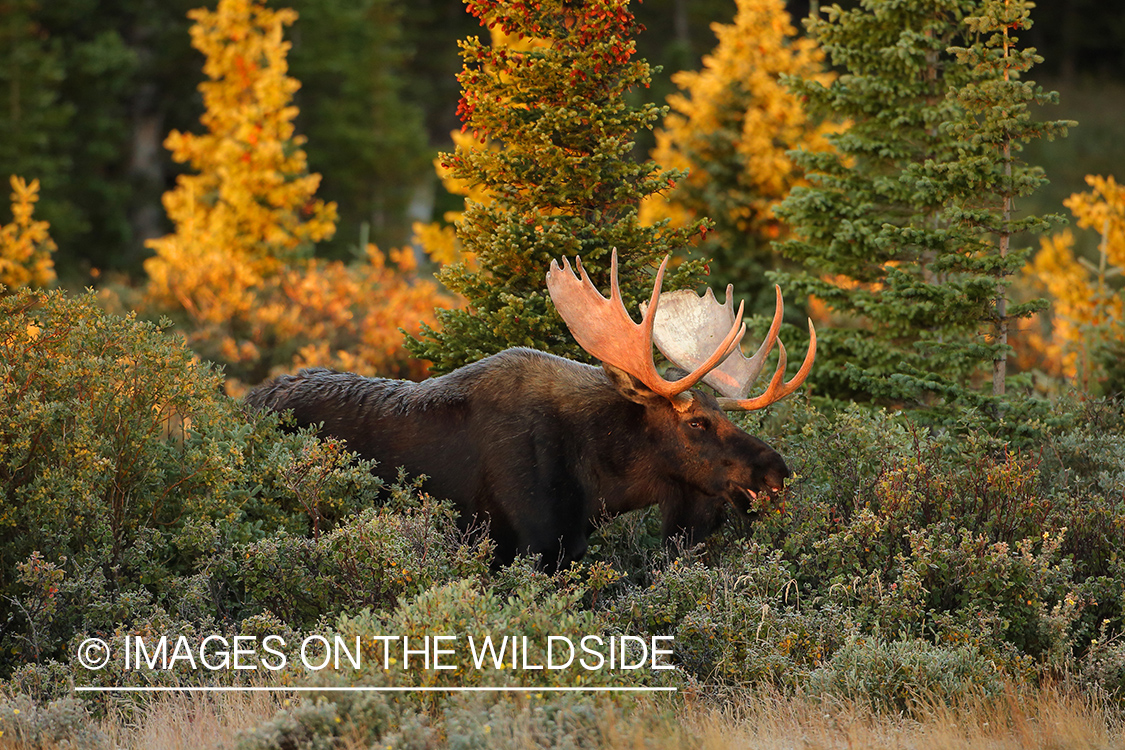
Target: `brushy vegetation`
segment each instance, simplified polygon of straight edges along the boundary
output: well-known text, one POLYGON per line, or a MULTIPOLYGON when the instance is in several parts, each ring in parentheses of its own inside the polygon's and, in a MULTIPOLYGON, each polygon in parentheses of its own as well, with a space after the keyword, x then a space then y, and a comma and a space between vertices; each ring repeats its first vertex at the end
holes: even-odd
MULTIPOLYGON (((774 439, 796 473, 783 503, 749 525, 732 524, 706 545, 673 557, 660 547, 656 514, 628 514, 601 528, 584 563, 554 577, 539 573, 527 559, 493 572, 485 537, 458 529, 454 512, 410 479, 385 488, 337 444, 279 430, 277 418, 249 413, 221 392, 219 375, 161 327, 104 313, 92 297, 21 292, 0 298, 0 483, 3 487, 3 698, 0 731, 29 747, 65 740, 83 747, 109 746, 103 717, 149 710, 132 698, 77 699, 73 685, 240 685, 232 670, 127 668, 118 653, 106 668, 92 673, 71 661, 78 644, 89 635, 118 640, 127 634, 183 635, 195 650, 208 635, 283 636, 289 645, 312 633, 365 641, 378 634, 528 636, 539 664, 546 635, 672 635, 676 671, 389 669, 372 657, 361 670, 259 672, 254 679, 317 686, 671 685, 688 695, 743 695, 748 688, 830 704, 841 701, 877 714, 914 716, 935 706, 1004 700, 1012 690, 1034 692, 1056 684, 1112 707, 1125 696, 1125 562, 1125 408, 1113 401, 1064 403, 1017 448, 978 428, 944 431, 920 428, 908 415, 853 407, 835 413, 796 401, 746 423, 748 431, 774 439)), ((605 747, 608 730, 642 709, 635 698, 547 693, 530 697, 330 693, 276 706, 276 715, 250 724, 239 742, 248 748, 368 745, 490 747, 513 730, 542 746, 605 747)))
MULTIPOLYGON (((688 551, 662 548, 655 510, 614 519, 600 528, 583 563, 548 577, 528 559, 494 571, 489 542, 410 476, 386 487, 339 442, 284 428, 283 418, 249 412, 225 394, 278 370, 316 363, 386 375, 421 376, 422 362, 404 356, 398 326, 453 302, 417 273, 413 254, 362 244, 357 263, 312 259, 312 244, 334 232, 335 208, 319 200, 296 132, 282 30, 294 14, 235 1, 193 13, 196 44, 208 57, 206 136, 172 134, 167 145, 193 169, 165 199, 176 232, 154 242, 143 311, 173 316, 189 344, 160 324, 105 311, 113 295, 0 292, 0 749, 25 747, 460 748, 727 747, 734 744, 897 746, 1125 747, 1125 404, 1119 401, 1011 399, 985 416, 960 407, 929 416, 827 402, 789 402, 745 421, 745 428, 774 442, 797 472, 782 503, 688 551), (523 639, 522 664, 551 662, 550 638, 673 639, 670 670, 513 667, 487 659, 442 670, 379 648, 383 636, 523 639), (203 662, 208 642, 264 641, 275 637, 288 664, 245 671, 203 662), (307 670, 293 657, 306 636, 359 645, 362 667, 307 670), (82 643, 169 638, 172 667, 117 647, 101 668, 81 667, 82 643), (164 688, 315 687, 311 693, 152 696, 77 692, 89 686, 164 688), (674 696, 550 692, 560 687, 675 687, 674 696), (535 692, 456 694, 449 687, 517 687, 535 692), (347 691, 355 686, 433 690, 408 694, 347 691)), ((593 262, 617 244, 634 271, 702 233, 702 213, 675 229, 638 225, 637 202, 675 186, 657 165, 629 162, 632 132, 656 120, 657 109, 625 92, 648 82, 648 64, 632 59, 636 28, 622 3, 498 3, 482 0, 470 7, 510 39, 465 43, 465 127, 504 138, 487 148, 463 135, 445 165, 470 198, 457 235, 474 266, 454 269, 471 309, 446 315, 446 352, 430 351, 441 370, 480 356, 479 341, 532 343, 577 355, 548 308, 540 283, 546 259, 579 251, 593 262)), ((1119 344, 1121 231, 1109 220, 1123 195, 1114 181, 1090 179, 1096 192, 1067 204, 1103 241, 1097 271, 1086 270, 1061 238, 1041 275, 1057 282, 1053 334, 1039 352, 1108 394, 1122 381, 1119 344)), ((17 288, 51 283, 53 243, 33 213, 39 182, 13 179, 13 221, 0 229, 0 283, 17 288)), ((745 193, 703 197, 737 225, 754 201, 745 193)), ((900 137, 904 106, 889 108, 884 86, 871 101, 897 124, 867 133, 877 139, 900 137)), ((443 262, 457 259, 451 229, 432 226, 421 234, 428 249, 444 242, 443 262)), ((918 61, 929 72, 949 41, 923 33, 918 61)), ((758 27, 780 30, 781 4, 766 4, 758 27)), ((952 207, 930 195, 921 212, 936 217, 952 207)), ((743 102, 723 113, 731 123, 755 114, 743 102)), ((870 213, 849 189, 844 202, 863 219, 870 213)), ((787 45, 763 36, 748 48, 780 50, 787 45)), ((886 387, 905 385, 900 356, 886 387)), ((915 365, 928 390, 936 364, 915 365)), ((776 80, 756 88, 780 102, 776 80)), ((903 25, 891 24, 888 44, 899 45, 903 25)), ((941 87, 923 92, 926 107, 941 99, 941 87)), ((681 280, 696 272, 695 259, 678 267, 681 280)), ((738 173, 743 154, 718 170, 738 173)), ((782 232, 768 220, 760 241, 782 232)))
POLYGON ((370 504, 380 483, 338 443, 279 432, 276 417, 250 414, 222 393, 220 373, 198 360, 180 339, 151 324, 103 312, 92 294, 72 298, 60 293, 22 293, 0 297, 0 484, 4 499, 0 523, 0 609, 7 624, 0 639, 3 669, 59 658, 68 639, 77 632, 125 630, 157 612, 191 621, 196 611, 208 626, 219 614, 199 600, 194 571, 218 551, 286 532, 301 534, 331 527, 338 518, 370 504))

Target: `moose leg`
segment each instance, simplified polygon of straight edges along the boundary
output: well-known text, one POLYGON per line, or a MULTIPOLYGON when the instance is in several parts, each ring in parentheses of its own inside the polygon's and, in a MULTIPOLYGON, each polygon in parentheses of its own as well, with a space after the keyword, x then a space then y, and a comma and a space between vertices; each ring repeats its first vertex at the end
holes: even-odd
MULTIPOLYGON (((508 538, 514 540, 514 553, 540 556, 539 566, 546 572, 552 573, 581 558, 587 550, 586 518, 581 504, 567 493, 556 494, 549 484, 541 488, 525 486, 500 502, 506 510, 504 527, 511 533, 508 538)), ((494 535, 499 547, 500 539, 494 535)))
MULTIPOLYGON (((504 564, 517 554, 540 555, 540 568, 551 573, 582 557, 587 549, 585 496, 569 465, 573 460, 562 437, 565 427, 546 420, 536 428, 525 428, 520 432, 514 418, 501 424, 489 438, 493 450, 484 469, 482 486, 488 488, 488 496, 481 498, 481 505, 492 516, 493 536, 497 543, 497 560, 504 564), (501 549, 506 542, 512 546, 501 549)), ((527 422, 527 415, 521 412, 519 418, 527 422)))
POLYGON ((548 489, 539 489, 531 483, 518 481, 510 474, 503 479, 493 474, 492 487, 501 490, 477 499, 478 517, 487 519, 489 535, 495 545, 493 569, 498 569, 513 562, 517 555, 541 556, 540 568, 552 573, 584 555, 587 545, 584 525, 563 511, 557 498, 549 494, 548 489))
POLYGON ((585 533, 570 528, 565 533, 553 538, 545 536, 551 531, 542 529, 528 536, 520 547, 520 551, 540 558, 539 567, 548 574, 552 574, 578 560, 585 554, 588 544, 585 533))

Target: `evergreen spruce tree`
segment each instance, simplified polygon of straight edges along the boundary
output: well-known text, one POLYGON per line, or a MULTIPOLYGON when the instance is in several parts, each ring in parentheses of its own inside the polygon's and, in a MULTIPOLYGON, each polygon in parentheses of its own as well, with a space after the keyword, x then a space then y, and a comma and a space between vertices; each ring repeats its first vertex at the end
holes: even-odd
MULTIPOLYGON (((142 242, 165 231, 159 199, 167 184, 168 166, 159 144, 166 130, 186 127, 198 118, 198 58, 189 43, 187 11, 202 4, 197 0, 117 0, 93 4, 80 0, 18 0, 15 5, 32 7, 32 40, 57 60, 58 70, 48 79, 24 80, 25 93, 41 106, 62 107, 71 113, 62 117, 56 112, 37 122, 23 120, 34 140, 34 149, 0 134, 0 152, 8 145, 22 154, 19 162, 0 161, 14 169, 31 155, 49 153, 62 172, 26 169, 20 173, 40 178, 43 186, 42 210, 60 247, 56 261, 65 284, 77 287, 87 282, 86 271, 115 269, 135 272, 148 254, 142 242)), ((0 27, 12 28, 5 19, 0 27)))
MULTIPOLYGON (((804 265, 805 271, 784 281, 826 305, 834 319, 822 332, 816 384, 829 395, 940 408, 951 403, 980 404, 988 398, 981 388, 996 360, 1009 350, 995 325, 1033 310, 1036 304, 1005 308, 1006 278, 1022 261, 996 234, 1039 224, 1036 219, 1015 222, 1002 214, 1013 206, 997 195, 1026 194, 1042 177, 1015 161, 1016 142, 1037 132, 1029 126, 1018 135, 1000 123, 1006 107, 987 112, 969 103, 983 88, 996 97, 1003 66, 985 67, 971 63, 965 44, 977 51, 995 42, 978 39, 981 10, 996 6, 994 0, 864 0, 856 10, 826 9, 827 17, 810 21, 810 29, 843 74, 829 86, 797 79, 791 83, 815 111, 836 113, 852 120, 848 131, 831 137, 837 152, 801 153, 797 158, 812 186, 796 189, 776 211, 789 222, 797 238, 781 244, 781 251, 804 265), (1008 129, 1010 152, 995 144, 996 128, 1008 129)), ((1026 122, 1026 97, 1021 109, 1014 90, 1008 89, 1007 113, 1026 122)))
MULTIPOLYGON (((468 10, 488 26, 500 25, 503 32, 524 42, 513 46, 487 46, 475 37, 461 43, 464 68, 459 78, 464 92, 458 108, 466 129, 500 148, 476 148, 463 144, 441 159, 454 178, 484 191, 486 202, 468 200, 456 233, 463 250, 475 258, 479 272, 458 263, 444 269, 439 277, 448 288, 466 297, 468 308, 440 312, 441 330, 425 329, 421 338, 407 342, 414 355, 433 361, 433 371, 444 372, 511 346, 532 346, 579 358, 585 357, 548 301, 544 275, 552 259, 580 256, 594 283, 607 290, 610 250, 617 247, 621 265, 620 278, 624 302, 633 315, 652 291, 651 265, 688 243, 700 223, 670 231, 664 223, 646 228, 637 222, 638 205, 644 197, 667 188, 680 173, 664 172, 651 162, 637 163, 630 156, 636 130, 651 127, 662 111, 654 105, 633 106, 627 102, 626 93, 649 82, 649 65, 633 58, 638 27, 624 0, 591 0, 579 4, 562 0, 469 0, 468 10)), ((699 262, 686 262, 665 280, 666 288, 683 283, 699 272, 699 262)))
POLYGON ((73 164, 66 154, 53 146, 76 126, 75 107, 61 98, 61 90, 65 76, 64 51, 36 18, 39 3, 28 0, 15 0, 0 7, 0 92, 0 162, 3 180, 15 173, 44 184, 44 197, 39 206, 39 214, 54 226, 56 236, 68 237, 83 228, 80 212, 73 204, 58 197, 72 177, 73 164))
POLYGON ((410 233, 409 204, 433 154, 428 145, 421 108, 407 103, 404 76, 409 50, 403 38, 402 9, 395 0, 293 0, 289 3, 298 13, 289 60, 292 75, 303 83, 293 98, 300 111, 295 125, 307 137, 308 169, 324 176, 318 194, 338 205, 337 234, 317 250, 322 254, 334 245, 336 255, 356 245, 368 225, 371 241, 382 247, 398 247, 408 242, 410 233))
POLYGON ((966 187, 950 209, 951 219, 970 228, 979 244, 978 264, 973 270, 993 280, 995 294, 989 311, 992 369, 992 396, 1005 395, 1011 323, 1046 306, 1041 300, 1014 306, 1008 297, 1009 277, 1025 266, 1032 251, 1029 247, 1016 248, 1012 238, 1021 232, 1044 232, 1057 217, 1018 216, 1014 199, 1029 195, 1046 180, 1042 170, 1022 164, 1018 156, 1023 144, 1033 139, 1065 135, 1069 121, 1033 121, 1028 105, 1057 103, 1057 96, 1020 77, 1041 59, 1032 48, 1018 49, 1016 33, 1030 28, 1031 3, 1026 0, 986 0, 975 15, 965 20, 972 37, 972 45, 951 50, 971 72, 972 81, 952 94, 971 117, 949 129, 962 142, 961 158, 948 166, 948 176, 966 187))

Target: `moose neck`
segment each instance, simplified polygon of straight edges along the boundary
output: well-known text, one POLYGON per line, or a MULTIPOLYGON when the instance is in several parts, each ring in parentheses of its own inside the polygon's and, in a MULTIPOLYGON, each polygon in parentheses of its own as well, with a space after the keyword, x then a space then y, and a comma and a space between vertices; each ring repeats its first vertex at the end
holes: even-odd
POLYGON ((583 409, 565 411, 566 425, 572 436, 579 459, 574 465, 585 467, 580 478, 590 505, 589 510, 592 516, 613 515, 655 504, 663 504, 668 497, 679 493, 679 488, 668 481, 653 453, 652 446, 657 442, 650 433, 654 428, 647 412, 650 407, 635 403, 620 394, 602 368, 580 365, 587 369, 575 383, 583 381, 581 395, 583 409))

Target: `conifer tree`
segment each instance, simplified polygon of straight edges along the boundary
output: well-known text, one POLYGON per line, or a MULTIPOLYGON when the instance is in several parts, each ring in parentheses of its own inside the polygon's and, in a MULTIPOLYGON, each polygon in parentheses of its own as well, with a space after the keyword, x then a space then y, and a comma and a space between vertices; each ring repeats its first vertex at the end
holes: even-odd
MULTIPOLYGON (((647 63, 633 58, 637 25, 624 0, 591 0, 579 4, 562 0, 469 0, 468 10, 490 28, 498 24, 506 35, 524 40, 522 44, 488 46, 475 37, 461 43, 464 69, 459 77, 463 92, 458 110, 466 129, 500 147, 477 149, 466 143, 441 158, 456 180, 484 191, 485 201, 468 200, 456 232, 463 251, 473 255, 481 270, 473 272, 460 263, 444 269, 438 278, 468 301, 467 309, 440 312, 441 330, 426 329, 422 338, 407 343, 415 355, 431 360, 441 373, 514 345, 534 346, 577 357, 584 357, 548 301, 544 278, 551 259, 580 255, 594 282, 606 290, 611 248, 619 249, 623 298, 631 312, 651 293, 651 265, 688 243, 699 224, 673 230, 638 225, 637 214, 641 198, 666 188, 677 174, 661 171, 653 162, 637 163, 629 157, 635 131, 651 126, 661 113, 655 105, 631 106, 625 96, 634 87, 647 85, 650 73, 647 63)), ((665 283, 668 288, 698 273, 699 263, 682 263, 665 283)))
POLYGON ((823 70, 823 54, 810 38, 798 38, 782 0, 737 0, 737 13, 732 24, 711 24, 719 42, 699 71, 681 71, 671 77, 681 92, 667 98, 672 110, 657 133, 652 158, 661 165, 690 172, 667 197, 653 196, 642 207, 642 220, 669 218, 677 226, 706 217, 714 224, 699 248, 704 255, 715 260, 712 269, 719 287, 732 282, 740 294, 764 303, 764 311, 772 311, 774 295, 764 273, 778 264, 772 243, 785 234, 785 227, 772 210, 796 185, 803 184, 802 174, 786 152, 797 148, 818 151, 830 148, 824 136, 836 128, 810 120, 799 99, 780 79, 786 75, 827 84, 831 77, 823 70))
POLYGON ((70 202, 59 197, 68 182, 76 178, 72 171, 74 165, 63 149, 56 145, 77 126, 74 107, 60 95, 65 76, 64 50, 36 18, 39 3, 32 0, 14 0, 0 6, 0 89, 0 159, 5 175, 15 174, 32 175, 43 184, 47 195, 38 207, 41 216, 50 221, 57 236, 77 233, 83 228, 79 210, 70 202))
POLYGON ((34 180, 30 183, 15 174, 10 179, 12 220, 9 224, 0 226, 0 288, 17 289, 24 287, 45 287, 55 279, 54 265, 52 255, 58 248, 48 233, 50 226, 47 221, 33 219, 35 204, 39 199, 39 180, 34 180))
MULTIPOLYGON (((1023 256, 1002 244, 1016 226, 1037 227, 1042 220, 1003 215, 1013 196, 1027 194, 1043 178, 1016 160, 1020 140, 1061 130, 1056 124, 1014 132, 1004 116, 1027 124, 1026 101, 1040 95, 1031 83, 1019 82, 1018 89, 1001 87, 1007 62, 978 67, 972 57, 994 47, 993 38, 980 38, 981 20, 1006 0, 865 0, 855 9, 828 8, 826 17, 809 22, 811 31, 843 74, 828 87, 813 81, 792 81, 816 112, 833 111, 852 120, 847 132, 830 137, 837 152, 801 152, 797 158, 812 186, 796 189, 776 211, 791 223, 796 238, 782 244, 781 250, 806 268, 787 281, 826 305, 835 319, 822 336, 817 372, 819 386, 830 395, 940 408, 954 402, 979 405, 988 399, 980 387, 1009 348, 997 325, 1036 308, 1035 303, 1005 308, 1006 280, 1023 256), (999 106, 991 111, 975 106, 971 100, 984 101, 986 93, 999 106), (1011 145, 1007 155, 997 137, 1011 145)), ((1020 58, 1027 64, 1036 59, 1030 50, 1020 58)))
POLYGON ((294 28, 294 46, 288 58, 293 75, 303 83, 294 96, 301 111, 296 124, 308 138, 307 149, 310 168, 324 176, 318 194, 332 198, 339 208, 336 237, 318 249, 321 253, 335 245, 338 253, 355 244, 367 223, 372 241, 383 247, 403 245, 409 238, 409 205, 418 184, 418 176, 432 156, 419 107, 406 102, 405 78, 409 49, 403 37, 403 4, 394 0, 291 0, 300 17, 294 28))
POLYGON ((1065 135, 1070 121, 1033 121, 1028 106, 1057 103, 1058 95, 1020 77, 1042 59, 1033 48, 1018 49, 1018 33, 1031 27, 1030 10, 1034 5, 1026 0, 985 0, 977 12, 966 20, 972 45, 952 49, 961 64, 970 68, 971 82, 950 93, 969 115, 963 123, 953 124, 949 131, 961 141, 960 158, 948 167, 949 178, 964 186, 950 208, 950 220, 969 227, 978 243, 977 264, 969 270, 992 277, 995 295, 990 305, 993 397, 1005 395, 1011 321, 1026 317, 1044 305, 1041 300, 1014 306, 1009 299, 1009 277, 1025 266, 1032 249, 1013 247, 1013 236, 1029 231, 1042 233, 1056 217, 1018 216, 1014 199, 1029 195, 1046 180, 1042 170, 1024 165, 1018 156, 1023 144, 1033 139, 1065 135))

